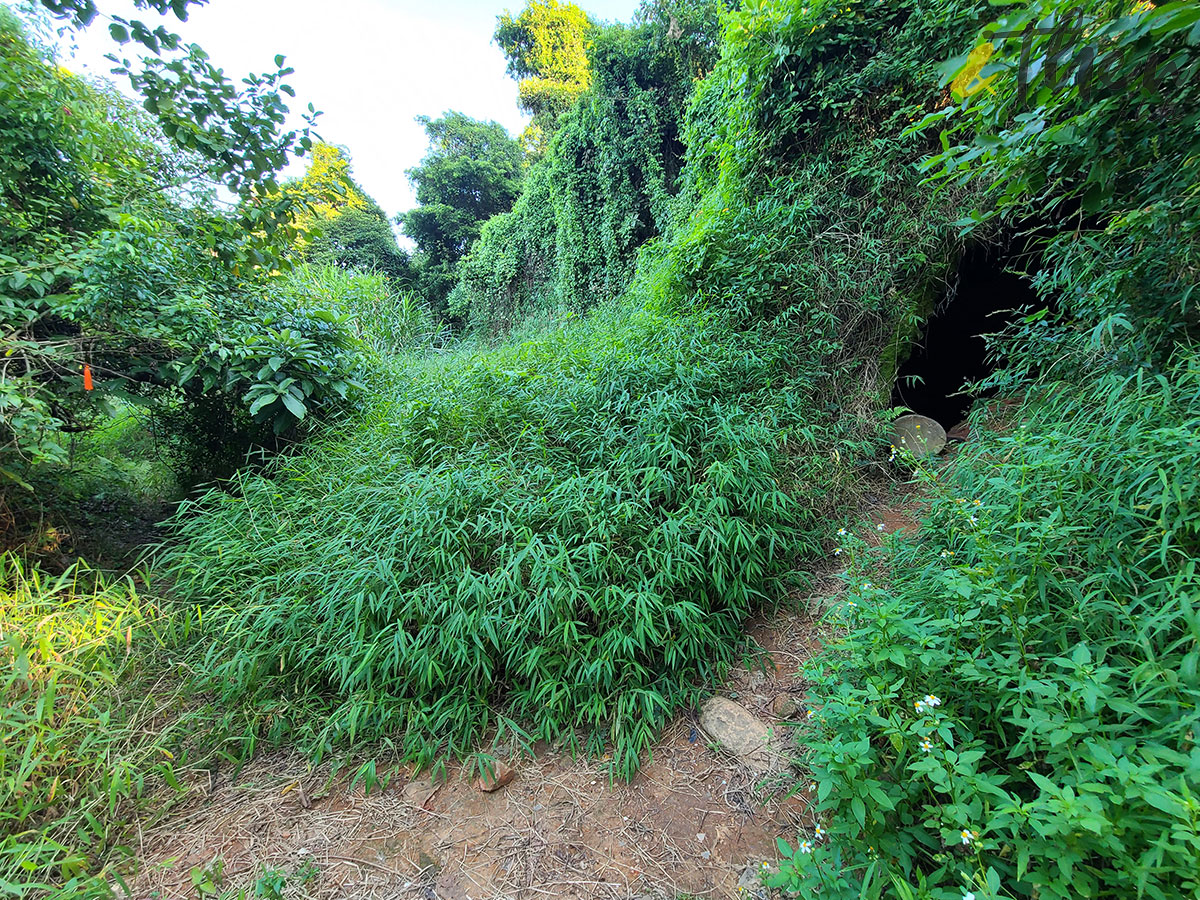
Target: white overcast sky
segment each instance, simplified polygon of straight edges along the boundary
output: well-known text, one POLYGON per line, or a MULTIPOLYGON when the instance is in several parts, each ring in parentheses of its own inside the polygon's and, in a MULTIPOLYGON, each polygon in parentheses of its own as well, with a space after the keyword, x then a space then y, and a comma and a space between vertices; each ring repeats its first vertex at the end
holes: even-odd
MULTIPOLYGON (((154 27, 161 22, 190 42, 199 43, 230 78, 273 69, 273 57, 280 52, 296 71, 289 81, 298 94, 292 109, 303 110, 309 102, 324 113, 317 126, 323 139, 349 149, 356 179, 391 217, 415 204, 405 170, 417 164, 426 152, 426 138, 414 117, 458 110, 476 118, 500 121, 515 137, 526 125, 517 107, 516 83, 505 73, 505 59, 491 40, 497 15, 507 9, 518 13, 526 0, 211 0, 207 6, 191 7, 187 23, 134 10, 130 0, 99 0, 101 12, 141 19, 154 27)), ((79 47, 73 59, 64 41, 62 64, 73 71, 106 77, 111 65, 103 56, 116 48, 102 18, 76 37, 79 47)), ((593 18, 604 21, 630 21, 638 0, 576 0, 593 18)), ((113 78, 128 92, 127 80, 113 78)))

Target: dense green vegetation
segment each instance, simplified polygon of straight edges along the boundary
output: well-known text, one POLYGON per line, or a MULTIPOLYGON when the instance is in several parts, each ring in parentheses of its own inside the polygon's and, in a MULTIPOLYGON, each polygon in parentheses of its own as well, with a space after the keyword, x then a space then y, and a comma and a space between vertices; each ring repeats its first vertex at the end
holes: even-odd
POLYGON ((480 122, 454 111, 436 120, 425 117, 419 119, 429 139, 429 151, 420 165, 407 172, 416 189, 418 206, 400 216, 406 234, 414 240, 421 255, 420 282, 423 293, 444 313, 446 298, 456 280, 458 263, 479 236, 485 221, 509 210, 519 193, 523 173, 523 154, 518 144, 496 122, 480 122))
POLYGON ((222 173, 200 154, 174 151, 152 120, 115 92, 99 90, 47 64, 7 9, 0 18, 6 76, 0 88, 2 164, 0 239, 3 293, 0 305, 6 347, 0 389, 0 490, 27 489, 36 465, 65 461, 67 436, 86 429, 111 412, 113 403, 151 404, 180 420, 180 433, 190 432, 189 457, 237 458, 252 443, 264 444, 293 430, 307 415, 348 395, 357 363, 348 350, 346 325, 324 311, 299 306, 269 273, 296 230, 287 222, 297 201, 269 188, 248 190, 233 210, 217 202, 212 179, 222 173))
POLYGON ((497 18, 495 40, 509 60, 508 72, 519 79, 519 104, 533 119, 521 137, 522 146, 532 156, 539 156, 556 130, 560 117, 567 112, 592 82, 588 54, 595 27, 584 10, 571 3, 560 3, 556 0, 531 0, 516 17, 506 12, 497 18))
POLYGON ((809 669, 816 726, 807 749, 822 807, 830 812, 829 839, 775 880, 780 884, 840 883, 832 896, 859 896, 859 876, 879 892, 905 896, 896 882, 912 883, 912 896, 1026 896, 1036 888, 1040 897, 1191 896, 1198 889, 1196 797, 1197 611, 1197 482, 1193 463, 1200 425, 1200 370, 1195 352, 1187 352, 1170 375, 1108 373, 1085 387, 1059 383, 1015 413, 1019 424, 964 453, 952 471, 925 473, 932 503, 920 541, 897 542, 882 560, 851 539, 851 586, 834 615, 838 639, 809 669))
MULTIPOLYGON (((846 593, 826 619, 797 746, 822 828, 784 843, 773 888, 824 897, 971 898, 1181 897, 1200 891, 1196 474, 1200 410, 1196 310, 1200 12, 1193 4, 1041 0, 998 7, 945 0, 647 2, 633 25, 600 25, 552 0, 500 18, 497 33, 535 124, 521 147, 499 127, 454 113, 426 121, 432 151, 414 173, 420 205, 402 218, 419 251, 408 258, 336 149, 316 145, 308 178, 278 187, 270 171, 212 167, 220 128, 180 141, 177 115, 153 118, 49 65, 10 14, 0 12, 0 211, 4 510, 13 521, 85 485, 71 455, 78 432, 137 498, 159 482, 133 430, 169 421, 168 458, 187 483, 224 476, 179 504, 149 578, 101 579, 79 564, 55 580, 30 539, 3 560, 0 629, 11 668, 0 771, 0 891, 101 895, 120 861, 122 815, 212 753, 243 760, 263 743, 296 745, 317 758, 363 746, 422 765, 543 739, 611 757, 614 775, 633 774, 668 717, 709 693, 744 650, 743 621, 783 601, 834 548, 848 561, 846 593), (974 415, 972 441, 947 462, 903 459, 883 439, 895 374, 969 245, 1021 246, 1034 302, 991 339, 1004 414, 974 415), (875 549, 852 535, 858 493, 868 471, 914 477, 927 506, 920 532, 875 549), (244 189, 234 209, 185 186, 203 172, 244 189), (152 647, 186 664, 164 680, 152 647)), ((156 107, 160 83, 134 78, 156 107)))
POLYGON ((180 509, 178 529, 185 542, 163 561, 178 596, 202 605, 216 637, 204 665, 231 703, 248 698, 275 710, 275 734, 316 750, 351 740, 385 738, 424 763, 445 752, 468 753, 489 737, 491 726, 525 739, 584 741, 593 752, 615 743, 618 770, 629 775, 672 709, 691 704, 741 649, 738 626, 752 610, 773 600, 805 541, 824 491, 813 486, 831 467, 816 458, 791 463, 780 451, 784 442, 804 446, 795 409, 772 398, 791 383, 786 352, 757 353, 716 319, 624 306, 485 354, 470 349, 405 368, 372 411, 273 472, 242 477, 232 492, 216 491, 180 509), (251 532, 271 536, 266 543, 238 538, 251 532))
MULTIPOLYGON (((681 139, 685 106, 694 79, 708 72, 716 58, 722 3, 711 0, 701 3, 647 5, 640 23, 592 31, 588 89, 568 111, 555 118, 555 131, 509 215, 497 215, 485 224, 480 240, 459 269, 459 283, 450 296, 450 310, 467 317, 475 329, 502 333, 520 323, 526 316, 552 309, 577 312, 622 294, 632 278, 637 250, 667 229, 680 185, 685 150, 681 139)), ((506 45, 503 23, 497 37, 506 45)))
POLYGON ((121 821, 130 801, 157 784, 176 784, 169 744, 176 747, 186 730, 177 714, 169 720, 162 711, 173 707, 184 685, 156 690, 153 652, 173 626, 167 614, 139 594, 134 577, 110 583, 79 565, 53 577, 32 569, 11 553, 0 556, 0 571, 5 587, 0 613, 6 663, 0 722, 5 734, 0 760, 0 819, 4 823, 0 845, 0 887, 7 896, 35 896, 49 892, 62 897, 109 896, 105 879, 113 877, 113 865, 128 859, 121 821))

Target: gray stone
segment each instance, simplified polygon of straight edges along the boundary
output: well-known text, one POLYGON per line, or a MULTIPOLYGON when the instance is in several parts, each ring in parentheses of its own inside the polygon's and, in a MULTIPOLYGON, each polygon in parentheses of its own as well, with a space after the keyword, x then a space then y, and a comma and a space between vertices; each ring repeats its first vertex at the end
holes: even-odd
POLYGON ((776 695, 773 702, 773 711, 776 716, 786 719, 796 716, 799 710, 796 700, 787 693, 776 695))
POLYGON ((761 864, 757 865, 749 861, 739 876, 738 882, 739 896, 754 898, 758 900, 767 900, 768 895, 767 890, 763 885, 761 877, 764 871, 761 864))
POLYGON ((725 697, 715 696, 704 703, 700 711, 699 723, 701 728, 716 742, 744 763, 762 771, 778 768, 782 760, 779 754, 771 745, 772 730, 744 707, 725 697))
POLYGON ((440 785, 436 785, 427 779, 415 779, 404 786, 401 791, 401 796, 405 802, 417 807, 426 808, 426 805, 433 796, 440 789, 440 785))
POLYGON ((946 432, 940 424, 931 418, 916 414, 910 414, 898 418, 893 422, 891 440, 893 446, 906 451, 916 457, 921 457, 939 454, 947 444, 946 432))

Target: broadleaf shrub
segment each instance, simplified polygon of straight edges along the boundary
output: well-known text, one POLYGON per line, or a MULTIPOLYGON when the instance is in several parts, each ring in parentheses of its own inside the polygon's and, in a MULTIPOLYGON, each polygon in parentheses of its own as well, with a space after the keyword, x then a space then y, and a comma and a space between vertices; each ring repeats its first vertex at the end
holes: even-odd
POLYGON ((1200 357, 1188 351, 1168 374, 1107 375, 1095 383, 1049 385, 1029 397, 1007 432, 993 433, 923 479, 931 506, 919 538, 896 540, 881 559, 854 542, 848 590, 835 612, 831 644, 807 670, 816 723, 803 740, 829 842, 785 866, 777 884, 814 886, 840 879, 851 895, 885 896, 890 876, 921 883, 919 896, 958 900, 968 891, 979 897, 1183 897, 1200 890, 1200 749, 1196 742, 1200 647, 1200 504, 1200 482, 1194 462, 1200 447, 1200 357))
POLYGON ((965 188, 972 201, 954 227, 976 235, 1019 224, 1043 239, 1034 285, 1051 307, 1021 317, 992 343, 1003 365, 988 381, 1023 402, 1007 431, 975 426, 978 439, 923 480, 930 508, 920 539, 900 539, 878 558, 851 544, 850 590, 831 620, 831 641, 811 666, 813 727, 802 737, 823 826, 790 855, 772 884, 791 889, 820 889, 823 896, 957 898, 1175 897, 1196 894, 1200 763, 1195 744, 1197 524, 1190 512, 1200 397, 1194 348, 1195 130, 1194 39, 1181 37, 1195 19, 1183 6, 1043 1, 1008 9, 998 26, 985 26, 971 51, 943 65, 943 82, 953 89, 911 133, 940 122, 942 150, 924 164, 946 197, 965 188), (1156 83, 1140 80, 1144 65, 1157 59, 1187 62, 1156 83), (1086 49, 1115 67, 1096 85, 1077 57, 1086 49), (997 29, 1021 31, 1027 24, 1042 31, 992 43, 997 29), (1021 78, 1031 81, 1024 109, 1019 100, 1021 78))
POLYGON ((632 282, 639 248, 668 228, 681 179, 685 148, 680 135, 693 80, 709 72, 716 57, 724 0, 644 3, 632 25, 613 24, 596 27, 590 32, 588 88, 559 119, 544 157, 535 162, 512 212, 491 218, 458 271, 458 282, 450 298, 451 311, 466 318, 475 329, 504 333, 528 316, 546 308, 564 307, 578 313, 621 295, 632 282))

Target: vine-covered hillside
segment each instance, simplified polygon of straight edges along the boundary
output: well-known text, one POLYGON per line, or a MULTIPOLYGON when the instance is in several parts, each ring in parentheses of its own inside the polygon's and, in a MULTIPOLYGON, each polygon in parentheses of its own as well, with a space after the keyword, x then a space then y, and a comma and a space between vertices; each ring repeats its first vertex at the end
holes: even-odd
MULTIPOLYGON (((363 757, 368 788, 385 760, 425 768, 464 758, 489 771, 496 746, 531 752, 543 742, 607 760, 612 777, 633 778, 672 718, 699 705, 750 652, 745 622, 789 607, 835 566, 844 587, 825 605, 797 691, 804 695, 788 771, 813 823, 780 844, 755 889, 771 895, 947 900, 1184 897, 1200 892, 1200 677, 1199 359, 1196 295, 1200 186, 1200 11, 1192 3, 1038 0, 1003 5, 945 0, 645 0, 632 24, 601 24, 573 5, 534 0, 495 30, 531 124, 522 137, 456 112, 422 120, 430 151, 411 173, 418 205, 398 218, 414 245, 403 250, 342 151, 282 125, 286 70, 248 82, 234 104, 202 62, 132 77, 149 113, 56 67, 13 14, 1 10, 0 312, 8 362, 0 372, 0 499, 7 544, 1 651, 11 658, 3 765, 0 888, 14 895, 101 896, 130 864, 114 851, 133 812, 218 756, 241 763, 266 746, 294 746, 313 759, 363 757), (953 308, 982 377, 961 388, 971 413, 944 459, 889 445, 889 429, 937 322, 953 308), (90 574, 71 541, 101 490, 134 510, 154 499, 168 522, 137 576, 90 574), (854 536, 867 493, 904 485, 920 523, 877 543, 854 536), (279 184, 277 152, 311 153, 308 176, 279 184), (149 718, 129 692, 156 698, 149 718)), ((44 2, 47 12, 85 27, 90 4, 44 2)), ((128 24, 125 38, 174 50, 172 36, 128 24)), ((146 0, 144 10, 175 15, 188 5, 146 0)), ((957 372, 951 350, 927 364, 957 372)))

